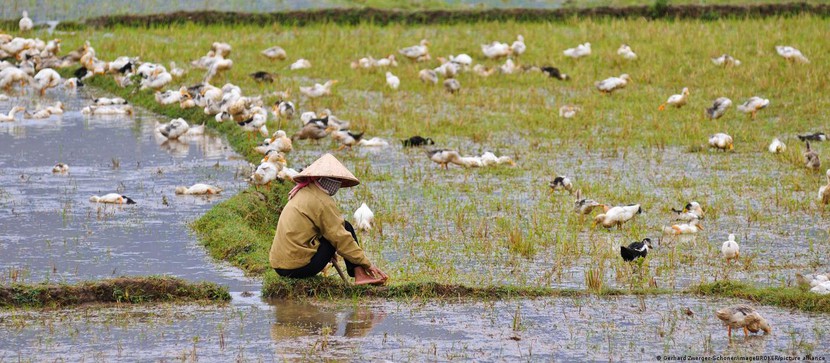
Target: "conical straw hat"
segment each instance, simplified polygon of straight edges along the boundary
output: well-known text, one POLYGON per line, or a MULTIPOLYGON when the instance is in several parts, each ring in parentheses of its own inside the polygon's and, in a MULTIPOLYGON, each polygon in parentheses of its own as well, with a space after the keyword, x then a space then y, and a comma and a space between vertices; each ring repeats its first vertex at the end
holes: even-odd
POLYGON ((297 183, 304 182, 309 178, 318 177, 326 177, 339 180, 342 182, 341 187, 352 187, 358 185, 360 182, 349 170, 330 153, 326 153, 293 178, 297 183))

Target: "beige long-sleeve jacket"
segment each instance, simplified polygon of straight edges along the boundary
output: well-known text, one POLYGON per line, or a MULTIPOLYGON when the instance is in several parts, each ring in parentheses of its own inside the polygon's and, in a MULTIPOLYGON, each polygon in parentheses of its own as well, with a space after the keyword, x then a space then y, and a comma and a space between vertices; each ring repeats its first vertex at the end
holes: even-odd
POLYGON ((316 252, 319 245, 317 239, 321 236, 330 241, 340 255, 347 260, 366 269, 372 265, 362 249, 344 227, 344 220, 341 216, 333 198, 320 188, 312 184, 300 190, 285 206, 279 218, 274 239, 269 254, 269 260, 272 268, 286 269, 294 269, 307 265, 316 252))

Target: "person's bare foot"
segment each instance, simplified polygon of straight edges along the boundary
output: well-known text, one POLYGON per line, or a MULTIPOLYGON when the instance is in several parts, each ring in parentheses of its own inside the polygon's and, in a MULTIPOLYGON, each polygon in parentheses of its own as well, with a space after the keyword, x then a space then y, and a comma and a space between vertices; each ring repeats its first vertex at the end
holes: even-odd
POLYGON ((367 284, 380 285, 384 284, 386 282, 386 278, 382 276, 374 276, 367 273, 365 269, 361 266, 357 266, 354 271, 355 273, 355 285, 363 285, 367 284))

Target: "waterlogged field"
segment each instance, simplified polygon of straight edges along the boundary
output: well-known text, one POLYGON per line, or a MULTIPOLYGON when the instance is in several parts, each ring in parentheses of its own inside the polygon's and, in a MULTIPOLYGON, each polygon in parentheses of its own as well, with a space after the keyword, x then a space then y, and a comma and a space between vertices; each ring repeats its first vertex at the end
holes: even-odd
MULTIPOLYGON (((214 41, 227 40, 233 47, 234 68, 213 83, 228 81, 240 85, 248 95, 267 94, 288 89, 300 111, 329 109, 356 130, 391 141, 391 147, 335 151, 335 143, 298 141, 288 159, 293 167, 303 167, 328 150, 346 163, 365 184, 337 196, 343 211, 351 212, 365 201, 375 212, 379 225, 361 238, 376 261, 392 273, 395 282, 424 280, 472 285, 501 284, 583 287, 585 270, 604 276, 604 286, 627 286, 654 281, 658 287, 681 288, 697 282, 734 278, 775 286, 791 283, 795 273, 827 268, 828 224, 814 196, 825 178, 802 167, 803 146, 794 135, 823 130, 828 76, 823 70, 828 44, 811 41, 827 24, 826 20, 808 16, 784 19, 656 22, 641 20, 531 24, 509 23, 445 26, 389 27, 319 25, 300 28, 280 27, 173 26, 147 29, 121 28, 82 32, 64 38, 67 49, 89 39, 103 60, 123 55, 140 56, 143 61, 184 64, 204 54, 214 41), (402 79, 398 91, 387 88, 383 70, 353 70, 348 63, 368 54, 378 58, 427 38, 433 58, 468 52, 476 62, 495 67, 500 63, 483 59, 478 45, 494 40, 511 41, 520 33, 525 37, 529 50, 516 61, 522 65, 555 65, 573 79, 558 81, 540 73, 498 74, 484 78, 470 72, 459 75, 463 90, 454 96, 416 79, 419 69, 438 66, 436 61, 420 65, 401 58, 392 72, 402 79), (548 182, 557 174, 569 175, 586 196, 613 205, 640 203, 645 212, 619 230, 596 229, 572 212, 573 196, 549 192, 548 182), (437 147, 454 148, 464 155, 479 155, 486 150, 513 157, 516 167, 442 170, 420 150, 403 150, 398 140, 417 134, 434 138, 437 147), (673 223, 670 207, 680 208, 693 199, 707 211, 703 232, 689 238, 660 237, 662 228, 673 223), (770 99, 772 104, 753 120, 733 108, 719 121, 705 119, 702 112, 716 97, 727 96, 737 104, 755 95, 770 99), (619 246, 647 237, 661 242, 635 277, 618 256, 619 246), (627 88, 607 97, 594 90, 593 82, 625 72, 634 80, 627 88), (741 262, 728 267, 719 257, 719 246, 733 232, 743 249, 741 262), (299 95, 298 86, 338 79, 333 96, 312 100, 299 95), (725 153, 699 148, 715 132, 726 132, 735 138, 735 152, 725 153), (777 44, 796 45, 812 62, 792 65, 774 53, 777 44), (685 86, 692 92, 687 107, 659 112, 657 106, 685 86), (560 51, 587 41, 592 42, 593 54, 580 60, 568 59, 560 51), (268 62, 258 51, 278 44, 290 54, 286 62, 268 62), (743 62, 739 67, 724 68, 713 65, 709 58, 727 52, 743 62), (275 84, 259 85, 246 75, 259 70, 277 73, 275 84), (790 146, 782 156, 766 153, 766 145, 776 136, 790 146), (574 119, 558 118, 557 109, 564 104, 576 104, 583 109, 574 119), (626 62, 614 53, 621 43, 630 44, 640 58, 626 62), (312 69, 289 72, 288 65, 300 57, 311 61, 312 69)), ((204 72, 191 70, 182 85, 198 84, 204 72)), ((281 126, 291 134, 301 126, 296 119, 281 126)))
MULTIPOLYGON (((293 168, 304 167, 325 152, 332 152, 364 182, 356 188, 341 191, 336 198, 347 218, 364 201, 376 213, 376 228, 359 236, 373 261, 391 275, 391 285, 408 282, 562 288, 628 288, 657 287, 678 292, 702 282, 737 280, 769 287, 794 285, 794 274, 828 271, 828 221, 815 196, 825 174, 804 169, 797 134, 824 131, 828 102, 828 43, 820 41, 829 23, 824 18, 806 17, 710 21, 584 20, 551 24, 495 23, 435 26, 228 26, 88 29, 60 35, 65 50, 74 49, 89 39, 101 60, 135 55, 146 61, 184 65, 205 54, 215 40, 232 44, 233 69, 213 81, 239 84, 247 95, 263 95, 270 105, 272 92, 289 90, 299 111, 330 110, 358 131, 390 141, 389 147, 336 151, 335 143, 297 141, 287 159, 293 168), (400 58, 398 67, 389 69, 402 80, 397 92, 387 88, 383 70, 352 70, 348 63, 364 56, 382 57, 427 38, 433 58, 464 53, 488 67, 503 63, 484 59, 478 45, 496 40, 511 43, 519 33, 524 37, 529 50, 516 61, 521 65, 555 65, 572 78, 568 82, 548 78, 541 73, 497 74, 484 78, 471 72, 458 75, 463 90, 453 95, 416 79, 419 69, 437 67, 438 61, 416 64, 400 58), (596 228, 572 212, 574 197, 564 192, 551 193, 548 183, 556 174, 568 175, 586 196, 613 205, 640 203, 645 212, 619 230, 596 228), (417 134, 434 138, 437 147, 456 149, 464 155, 480 155, 484 150, 513 157, 517 166, 442 170, 419 149, 403 149, 398 140, 417 134), (689 237, 662 236, 662 227, 675 223, 670 208, 679 208, 694 199, 706 209, 703 232, 689 237), (755 95, 772 101, 753 121, 733 107, 718 121, 704 119, 702 110, 723 95, 738 104, 755 95), (660 243, 638 267, 621 262, 619 246, 647 237, 660 243), (311 101, 298 93, 298 87, 337 78, 333 96, 311 101), (593 82, 623 73, 633 77, 628 87, 609 96, 597 93, 593 82), (700 146, 715 132, 729 133, 735 140, 735 152, 714 152, 700 146), (727 265, 720 257, 720 245, 731 232, 741 245, 741 261, 727 265), (810 64, 790 64, 774 52, 778 44, 797 46, 810 60, 810 64), (686 86, 692 91, 686 108, 658 111, 657 106, 686 86), (592 43, 593 55, 579 60, 566 59, 561 51, 587 41, 592 43), (258 52, 275 44, 287 49, 287 61, 268 61, 258 52), (726 52, 742 61, 739 67, 720 68, 708 59, 726 52), (259 85, 247 76, 259 70, 278 74, 275 84, 259 85), (620 43, 629 44, 640 58, 628 62, 615 55, 620 43), (765 151, 773 136, 787 143, 788 151, 776 156, 765 151), (583 109, 573 120, 558 117, 559 106, 576 104, 583 109), (290 72, 287 65, 299 58, 309 59, 313 68, 290 72)), ((729 355, 827 355, 827 317, 765 306, 758 308, 773 323, 773 336, 728 342, 713 310, 739 301, 662 294, 654 297, 587 297, 488 302, 360 301, 361 308, 325 303, 252 302, 253 307, 205 308, 150 308, 150 312, 117 310, 106 314, 150 317, 114 329, 107 318, 62 320, 60 314, 16 312, 0 317, 0 324, 12 324, 3 339, 20 348, 0 350, 0 359, 65 355, 73 360, 107 358, 228 360, 233 359, 349 359, 357 356, 391 360, 534 359, 651 360, 658 354, 729 355), (53 320, 95 334, 97 341, 123 341, 114 349, 74 336, 53 335, 53 320), (161 336, 127 348, 134 337, 161 336)), ((302 124, 296 119, 286 122, 269 121, 268 128, 297 132, 302 124)), ((191 68, 181 85, 197 84, 205 73, 191 68)), ((102 223, 130 219, 120 212, 102 223)), ((826 161, 825 143, 813 144, 826 161)), ((17 173, 0 176, 11 185, 17 173)), ((90 279, 106 275, 92 270, 90 279)))

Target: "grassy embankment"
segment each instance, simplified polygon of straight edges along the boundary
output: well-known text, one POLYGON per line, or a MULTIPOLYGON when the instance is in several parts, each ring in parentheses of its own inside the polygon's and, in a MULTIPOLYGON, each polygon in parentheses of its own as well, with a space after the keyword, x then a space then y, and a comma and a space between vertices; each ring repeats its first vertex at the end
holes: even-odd
MULTIPOLYGON (((819 257, 828 245, 816 233, 791 243, 795 250, 769 251, 770 239, 789 240, 804 227, 791 222, 806 219, 824 225, 812 201, 822 175, 801 170, 801 149, 793 134, 818 129, 827 119, 820 111, 828 106, 826 60, 817 55, 827 52, 826 45, 813 42, 827 20, 809 15, 790 18, 732 19, 709 21, 666 21, 593 19, 531 24, 515 22, 427 26, 318 24, 301 28, 272 24, 267 26, 183 24, 145 28, 115 27, 102 31, 90 29, 64 39, 68 50, 90 38, 102 59, 135 54, 148 61, 185 63, 204 54, 212 42, 232 36, 234 68, 216 82, 231 81, 252 94, 288 89, 296 96, 297 86, 339 78, 333 97, 320 100, 294 99, 301 111, 329 108, 367 134, 399 139, 421 133, 438 139, 441 147, 459 148, 465 155, 488 150, 511 154, 519 163, 519 168, 437 171, 422 155, 391 149, 387 156, 397 159, 390 167, 371 165, 380 158, 370 153, 337 153, 366 185, 338 196, 342 203, 369 202, 378 215, 379 228, 365 237, 371 257, 394 277, 390 290, 421 291, 403 286, 475 286, 485 290, 496 284, 537 291, 571 278, 582 284, 581 270, 590 270, 595 291, 604 291, 610 279, 626 286, 632 275, 618 257, 618 245, 647 236, 666 222, 666 204, 680 204, 694 197, 707 208, 706 232, 693 242, 668 243, 649 256, 645 277, 631 287, 640 290, 651 276, 672 285, 671 281, 724 279, 735 273, 766 278, 768 286, 778 286, 794 271, 827 266, 819 257), (462 73, 463 92, 452 96, 416 81, 417 70, 431 66, 404 61, 392 71, 403 80, 396 93, 386 89, 382 71, 349 70, 347 62, 369 54, 377 57, 429 37, 433 55, 469 53, 479 62, 492 67, 501 63, 482 59, 477 45, 493 40, 510 41, 514 34, 523 34, 530 47, 520 64, 555 64, 572 76, 571 82, 559 82, 531 73, 484 78, 462 73), (595 199, 617 203, 640 202, 649 213, 635 219, 625 231, 595 232, 570 212, 572 199, 549 194, 544 185, 552 172, 564 170, 577 177, 578 186, 595 199), (702 109, 723 94, 738 103, 756 94, 774 101, 754 122, 732 109, 719 121, 702 120, 702 109), (278 43, 294 58, 310 58, 314 68, 291 73, 285 63, 265 61, 257 52, 278 43), (736 228, 743 248, 741 265, 727 269, 718 256, 718 241, 736 228), (734 154, 690 152, 713 132, 730 132, 737 142, 734 154), (635 81, 626 89, 609 97, 596 94, 592 82, 618 73, 630 73, 635 81), (788 64, 773 53, 776 44, 795 44, 813 60, 809 65, 788 64), (685 85, 693 91, 688 107, 657 112, 656 106, 685 85), (563 58, 561 49, 591 40, 596 54, 578 61, 563 58), (707 59, 727 51, 743 61, 740 67, 718 68, 707 59), (782 137, 791 148, 782 156, 767 155, 763 149, 773 136, 782 137), (279 75, 276 85, 258 85, 245 75, 257 70, 272 71, 279 75), (584 108, 579 117, 566 121, 555 116, 557 107, 570 102, 584 108), (613 53, 620 43, 632 44, 641 59, 625 63, 613 53), (658 176, 643 180, 625 168, 636 168, 658 176), (775 174, 746 175, 747 168, 765 169, 775 174), (746 34, 768 34, 747 42, 746 34), (775 206, 775 214, 757 206, 775 206)), ((224 251, 210 254, 231 260, 252 274, 267 270, 267 257, 281 191, 258 206, 253 192, 231 198, 195 224, 214 230, 227 221, 234 221, 216 242, 224 251), (238 240, 234 228, 247 228, 238 240)), ((152 104, 152 94, 110 89, 159 113, 198 122, 202 116, 152 104)), ((310 162, 321 151, 299 142, 289 161, 298 164, 310 162)), ((320 291, 293 285, 281 289, 272 275, 266 278, 265 294, 280 294, 284 291, 320 291)), ((228 136, 238 151, 255 161, 243 139, 228 136)), ((203 72, 192 70, 182 84, 198 83, 203 72)), ((290 134, 299 127, 293 122, 284 126, 290 134)), ((224 132, 236 132, 230 124, 218 126, 224 132)))
POLYGON ((192 283, 177 278, 154 276, 147 277, 127 277, 80 283, 71 285, 63 284, 13 284, 6 286, 0 286, 0 308, 63 308, 95 303, 136 304, 171 302, 181 303, 186 302, 228 302, 231 298, 226 288, 210 282, 192 283))

